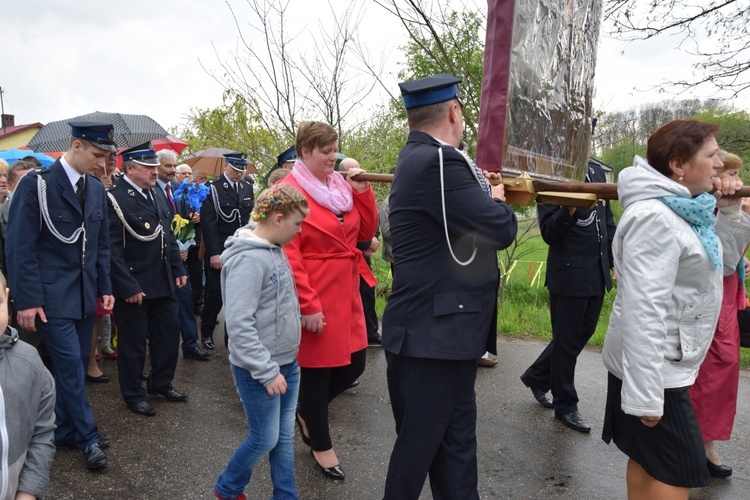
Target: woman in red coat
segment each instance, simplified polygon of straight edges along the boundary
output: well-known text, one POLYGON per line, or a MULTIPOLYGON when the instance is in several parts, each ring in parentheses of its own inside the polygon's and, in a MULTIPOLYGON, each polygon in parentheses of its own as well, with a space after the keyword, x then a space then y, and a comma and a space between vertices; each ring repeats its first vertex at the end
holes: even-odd
MULTIPOLYGON (((739 268, 729 275, 725 275, 723 282, 724 293, 718 322, 711 345, 694 384, 689 391, 702 435, 706 452, 708 472, 715 477, 729 477, 732 473, 732 468, 722 463, 715 446, 714 441, 718 440, 725 441, 730 439, 736 411, 740 362, 740 336, 737 310, 745 308, 744 267, 746 262, 742 260, 739 268)), ((743 161, 736 155, 720 150, 718 154, 725 167, 717 172, 720 177, 737 176, 743 161)))
POLYGON ((325 476, 332 479, 344 479, 344 473, 333 449, 328 426, 328 404, 363 373, 366 359, 367 335, 359 289, 360 275, 372 286, 376 281, 356 246, 356 242, 373 239, 378 222, 374 192, 369 183, 352 180, 353 176, 363 171, 358 168, 350 169, 346 178, 334 170, 338 136, 330 125, 320 122, 305 122, 300 125, 295 142, 298 158, 291 172, 282 182, 292 185, 304 194, 309 203, 309 215, 302 224, 302 231, 284 248, 293 270, 299 297, 302 320, 302 336, 298 358, 301 374, 298 421, 304 442, 311 446, 313 457, 325 476))

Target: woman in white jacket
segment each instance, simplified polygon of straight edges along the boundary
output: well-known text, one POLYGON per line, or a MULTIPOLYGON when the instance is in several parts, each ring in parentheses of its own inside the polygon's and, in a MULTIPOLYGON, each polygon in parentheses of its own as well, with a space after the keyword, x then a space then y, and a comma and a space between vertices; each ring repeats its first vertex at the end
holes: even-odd
POLYGON ((609 379, 603 438, 607 442, 613 441, 630 459, 626 470, 629 498, 687 499, 691 487, 705 486, 708 481, 705 452, 700 431, 688 393, 711 342, 721 304, 723 274, 734 272, 750 237, 750 221, 740 210, 740 199, 721 198, 721 194, 732 194, 743 185, 737 178, 719 180, 716 170, 724 166, 717 155, 719 148, 716 141, 717 125, 694 120, 676 120, 659 127, 648 140, 647 152, 648 162, 636 155, 633 167, 622 170, 618 179, 618 196, 625 211, 617 228, 613 249, 618 287, 603 351, 603 361, 609 372, 609 379), (718 198, 719 213, 714 216, 718 198))

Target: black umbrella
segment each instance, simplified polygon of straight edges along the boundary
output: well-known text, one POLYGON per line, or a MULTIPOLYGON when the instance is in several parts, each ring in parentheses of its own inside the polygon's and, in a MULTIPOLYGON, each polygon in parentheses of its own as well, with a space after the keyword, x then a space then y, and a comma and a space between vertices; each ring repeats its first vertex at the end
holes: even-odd
POLYGON ((115 113, 96 112, 49 123, 42 127, 28 143, 28 147, 33 150, 46 152, 55 151, 67 151, 70 144, 70 127, 67 122, 76 121, 84 121, 100 123, 111 123, 114 127, 114 141, 118 147, 133 147, 149 141, 167 136, 168 132, 155 121, 146 115, 134 115, 115 113))

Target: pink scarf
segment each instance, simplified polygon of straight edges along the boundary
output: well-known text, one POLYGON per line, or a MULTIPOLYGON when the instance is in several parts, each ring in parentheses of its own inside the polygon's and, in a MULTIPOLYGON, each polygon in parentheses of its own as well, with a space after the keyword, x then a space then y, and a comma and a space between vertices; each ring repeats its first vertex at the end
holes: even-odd
POLYGON ((313 175, 305 164, 298 158, 294 165, 291 173, 300 185, 317 203, 333 212, 336 215, 351 211, 353 207, 353 201, 352 188, 340 173, 334 171, 326 177, 327 184, 324 184, 313 175))

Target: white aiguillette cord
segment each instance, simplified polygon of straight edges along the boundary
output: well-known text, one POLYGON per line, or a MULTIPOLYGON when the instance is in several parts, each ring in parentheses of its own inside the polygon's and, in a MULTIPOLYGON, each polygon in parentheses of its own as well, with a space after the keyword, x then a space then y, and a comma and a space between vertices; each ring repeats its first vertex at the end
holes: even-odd
MULTIPOLYGON (((442 211, 446 241, 451 255, 453 259, 458 265, 467 266, 475 259, 477 252, 477 247, 474 246, 473 252, 470 258, 466 261, 460 261, 456 256, 453 250, 449 237, 447 221, 445 198, 444 175, 444 170, 443 151, 441 146, 438 150, 441 193, 442 211)), ((476 178, 476 175, 469 164, 470 169, 476 178)))

